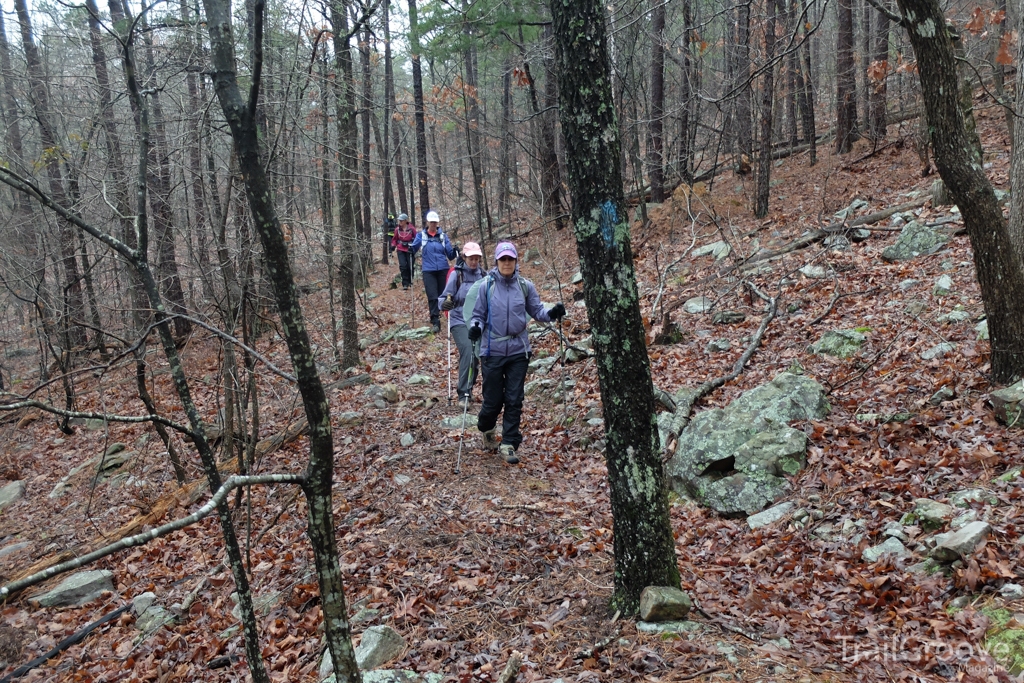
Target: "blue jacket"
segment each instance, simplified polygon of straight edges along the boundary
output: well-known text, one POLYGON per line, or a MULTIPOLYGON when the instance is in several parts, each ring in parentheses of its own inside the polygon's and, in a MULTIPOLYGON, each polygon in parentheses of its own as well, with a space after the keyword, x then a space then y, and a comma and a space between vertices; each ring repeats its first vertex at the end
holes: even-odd
POLYGON ((463 314, 463 307, 468 292, 472 284, 484 277, 484 271, 480 268, 471 269, 464 262, 458 264, 448 277, 445 288, 440 295, 442 302, 447 296, 452 296, 455 306, 449 313, 449 323, 450 327, 465 325, 463 314), (461 283, 459 282, 461 274, 461 283))
POLYGON ((502 276, 496 266, 488 274, 493 280, 492 286, 480 285, 483 289, 477 298, 473 311, 471 324, 482 328, 480 356, 511 356, 531 351, 527 332, 528 316, 542 322, 551 322, 547 310, 542 304, 538 293, 532 282, 523 279, 526 285, 526 298, 518 281, 520 277, 518 270, 510 277, 502 276))
POLYGON ((447 235, 439 230, 436 235, 430 236, 425 228, 418 232, 410 247, 411 252, 415 253, 422 248, 421 266, 423 271, 447 271, 449 267, 449 260, 455 259, 456 253, 447 235))

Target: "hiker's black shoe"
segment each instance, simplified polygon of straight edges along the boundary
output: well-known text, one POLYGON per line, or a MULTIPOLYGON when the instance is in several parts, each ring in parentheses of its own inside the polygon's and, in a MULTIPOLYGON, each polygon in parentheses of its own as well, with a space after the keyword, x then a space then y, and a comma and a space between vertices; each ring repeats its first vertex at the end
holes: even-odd
POLYGON ((515 448, 509 444, 502 444, 499 448, 499 454, 508 464, 517 464, 520 462, 517 456, 515 448))
POLYGON ((493 451, 498 450, 499 442, 495 434, 495 430, 493 429, 481 433, 484 448, 493 451))
POLYGON ((435 334, 440 332, 441 327, 439 322, 434 322, 432 325, 432 330, 435 334))

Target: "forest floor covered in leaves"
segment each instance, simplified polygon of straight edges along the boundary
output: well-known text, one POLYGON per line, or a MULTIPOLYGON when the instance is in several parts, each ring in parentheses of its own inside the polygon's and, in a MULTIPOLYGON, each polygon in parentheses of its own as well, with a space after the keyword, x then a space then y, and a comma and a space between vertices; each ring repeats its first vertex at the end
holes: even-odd
MULTIPOLYGON (((519 681, 706 681, 1009 680, 1009 675, 982 648, 996 608, 1024 623, 1024 604, 999 597, 1001 586, 1021 579, 1021 479, 995 480, 1021 462, 1019 434, 996 423, 986 402, 988 342, 978 340, 975 325, 983 314, 967 237, 959 234, 940 252, 905 262, 885 263, 879 254, 899 233, 887 220, 871 226, 871 238, 840 252, 816 244, 769 261, 755 273, 722 272, 760 250, 782 248, 858 198, 869 202, 858 216, 910 201, 912 191, 927 192, 935 175, 923 179, 911 139, 892 127, 889 144, 874 153, 864 140, 843 159, 823 148, 814 168, 804 153, 777 163, 770 218, 757 222, 750 213, 753 182, 730 174, 651 210, 652 225, 633 230, 643 314, 659 326, 656 298, 666 307, 699 295, 747 316, 738 326, 711 325, 711 315, 672 314, 684 332, 678 344, 649 346, 654 383, 670 393, 728 373, 761 322, 765 305, 741 281, 779 298, 779 312, 743 373, 694 407, 719 407, 795 364, 826 387, 833 411, 822 421, 795 425, 811 437, 807 468, 793 478, 792 500, 815 521, 804 526, 788 520, 752 531, 743 519, 722 519, 680 498, 671 510, 683 586, 700 606, 697 632, 679 637, 639 633, 634 621, 608 613, 613 571, 611 518, 598 424, 600 399, 593 359, 554 368, 548 378, 575 381, 564 404, 543 391, 526 398, 521 465, 506 465, 468 433, 455 474, 460 432, 440 424, 460 411, 447 400, 447 340, 443 334, 420 341, 379 341, 401 325, 429 325, 420 279, 410 293, 389 287, 398 267, 378 267, 360 322, 364 367, 374 385, 397 384, 400 402, 377 407, 364 384, 329 391, 333 414, 360 413, 335 424, 337 533, 352 611, 378 610, 354 629, 386 623, 404 635, 410 647, 391 667, 440 672, 458 681, 495 681, 513 651, 524 656, 519 681), (994 527, 986 545, 950 576, 914 573, 908 560, 863 561, 860 554, 922 497, 945 502, 952 491, 983 486, 997 501, 974 504, 994 527), (867 336, 861 353, 846 360, 810 353, 807 347, 829 329, 858 329, 867 336), (665 268, 689 250, 724 238, 733 248, 727 259, 685 257, 666 275, 665 268), (919 353, 943 341, 957 344, 946 356, 926 362, 919 353), (951 296, 933 296, 934 281, 945 273, 954 280, 951 296), (797 271, 806 264, 825 266, 829 277, 806 278, 797 271), (958 305, 970 315, 963 322, 938 322, 958 305), (711 339, 730 339, 729 351, 709 353, 711 339), (818 533, 825 524, 836 530, 856 526, 856 535, 818 533), (431 376, 430 385, 407 385, 413 373, 431 376), (935 405, 928 400, 943 386, 953 394, 935 405)), ((248 678, 216 522, 212 519, 96 564, 114 573, 115 592, 82 607, 61 610, 32 607, 33 589, 7 603, 0 613, 0 655, 14 668, 147 589, 178 619, 142 640, 128 612, 21 679, 33 681, 234 681, 248 678), (225 656, 229 666, 210 670, 209 661, 225 656)), ((26 543, 0 559, 0 579, 9 580, 39 560, 98 541, 175 493, 174 477, 159 440, 143 425, 117 425, 63 435, 50 417, 34 414, 5 415, 0 426, 0 476, 27 482, 27 495, 0 513, 0 547, 26 543), (93 466, 68 474, 119 441, 133 453, 122 476, 99 482, 93 466)), ((258 602, 269 599, 260 624, 264 657, 276 681, 315 681, 322 648, 313 560, 304 531, 305 503, 294 487, 256 487, 235 511, 258 602)), ((586 314, 571 304, 576 258, 572 234, 536 229, 516 242, 540 253, 522 264, 549 304, 563 297, 569 310, 566 334, 571 342, 587 336, 586 314)), ((75 378, 79 409, 141 414, 131 364, 75 378)), ((275 374, 260 372, 261 437, 272 436, 303 416, 295 389, 275 374)), ((216 341, 199 333, 184 351, 205 417, 215 416, 220 363, 216 341)), ((1000 113, 981 108, 990 175, 997 187, 1008 191, 1008 147, 1000 113)), ((300 438, 260 458, 257 472, 296 472, 305 467, 305 441, 300 438)), ((325 292, 304 299, 311 334, 329 365, 325 292)), ((159 410, 182 420, 162 357, 149 355, 159 410)), ((285 346, 272 334, 259 341, 259 350, 282 368, 289 368, 285 346)), ((924 205, 917 220, 935 222, 958 217, 947 208, 924 205)), ((537 354, 557 353, 557 338, 549 333, 534 338, 537 354)), ((201 476, 196 457, 180 442, 192 478, 201 476)), ((194 505, 171 506, 163 521, 183 515, 194 505)))

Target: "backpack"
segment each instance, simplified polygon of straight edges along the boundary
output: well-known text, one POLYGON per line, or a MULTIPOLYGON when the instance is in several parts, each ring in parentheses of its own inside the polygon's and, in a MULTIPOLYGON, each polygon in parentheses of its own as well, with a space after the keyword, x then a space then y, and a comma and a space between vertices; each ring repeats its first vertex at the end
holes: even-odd
MULTIPOLYGON (((463 306, 463 317, 467 325, 471 323, 473 311, 481 288, 486 286, 485 297, 489 297, 490 291, 494 281, 492 274, 488 273, 487 275, 473 283, 467 293, 466 299, 463 306)), ((528 299, 527 295, 528 289, 526 280, 521 277, 517 273, 516 277, 524 298, 524 302, 528 299)))

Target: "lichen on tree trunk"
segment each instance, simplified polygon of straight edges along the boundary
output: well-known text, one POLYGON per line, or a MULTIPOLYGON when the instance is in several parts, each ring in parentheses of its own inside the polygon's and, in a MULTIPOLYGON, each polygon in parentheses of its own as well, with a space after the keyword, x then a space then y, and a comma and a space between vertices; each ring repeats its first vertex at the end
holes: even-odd
POLYGON ((551 0, 560 77, 560 114, 566 146, 566 161, 576 239, 597 360, 607 437, 606 456, 614 521, 615 587, 613 606, 627 614, 635 613, 642 590, 649 585, 678 586, 680 581, 668 511, 664 475, 657 445, 653 389, 632 259, 628 218, 622 190, 618 128, 615 116, 603 7, 595 0, 551 0))

